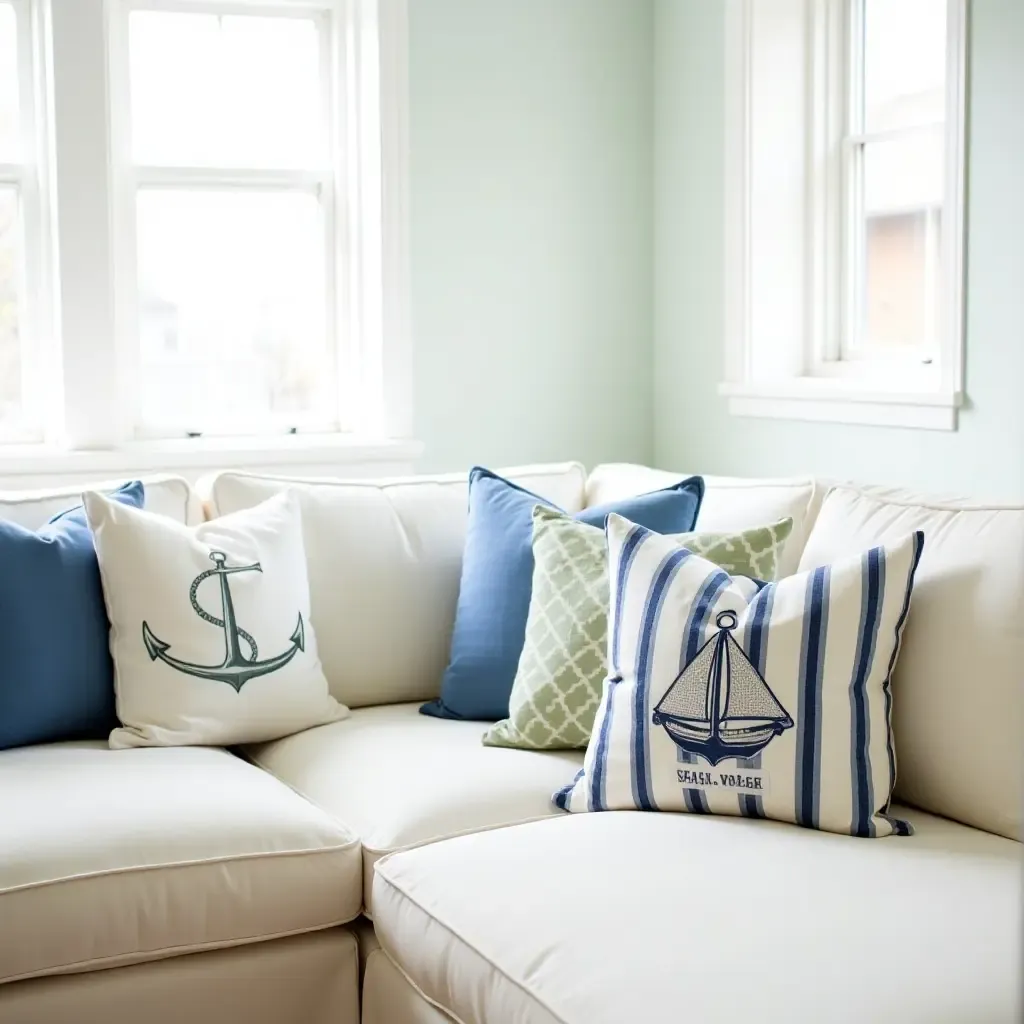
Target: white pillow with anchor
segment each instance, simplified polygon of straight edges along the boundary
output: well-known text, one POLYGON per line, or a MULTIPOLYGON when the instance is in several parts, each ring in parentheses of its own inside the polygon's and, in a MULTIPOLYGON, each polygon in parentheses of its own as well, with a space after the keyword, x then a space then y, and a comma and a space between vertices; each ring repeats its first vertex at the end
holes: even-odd
POLYGON ((289 491, 252 508, 193 527, 122 505, 90 491, 83 499, 94 536, 109 620, 118 716, 123 726, 110 733, 111 748, 186 745, 232 745, 273 739, 346 717, 348 709, 330 696, 309 618, 309 588, 298 501, 289 491))

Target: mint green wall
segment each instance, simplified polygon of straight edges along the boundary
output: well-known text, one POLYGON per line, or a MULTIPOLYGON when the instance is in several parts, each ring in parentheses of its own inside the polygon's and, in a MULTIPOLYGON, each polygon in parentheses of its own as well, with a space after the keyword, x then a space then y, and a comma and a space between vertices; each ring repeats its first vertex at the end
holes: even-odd
POLYGON ((1007 499, 1024 499, 1024 64, 1024 0, 972 0, 969 130, 967 345, 966 389, 969 401, 956 434, 729 417, 715 389, 721 372, 722 292, 722 163, 723 7, 717 0, 655 0, 655 455, 658 466, 741 475, 814 474, 907 485, 938 492, 1007 499))
POLYGON ((652 324, 652 7, 648 0, 411 0, 410 11, 411 261, 415 347, 415 435, 426 444, 423 469, 459 469, 477 461, 495 465, 557 459, 650 461, 653 455, 651 402, 652 324))

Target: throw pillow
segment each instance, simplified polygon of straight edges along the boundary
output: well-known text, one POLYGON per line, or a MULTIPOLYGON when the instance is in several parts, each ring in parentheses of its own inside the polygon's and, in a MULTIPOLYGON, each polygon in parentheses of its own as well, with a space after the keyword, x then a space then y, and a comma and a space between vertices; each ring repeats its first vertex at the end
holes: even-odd
POLYGON ((608 678, 581 773, 554 798, 557 805, 572 812, 614 809, 668 810, 766 817, 839 833, 870 837, 909 833, 909 825, 887 814, 895 777, 890 685, 923 541, 921 533, 771 584, 729 574, 675 542, 614 516, 608 521, 611 603, 608 678))
POLYGON ((309 620, 309 590, 298 503, 288 491, 255 507, 190 528, 169 519, 122 506, 90 492, 84 500, 94 535, 109 618, 118 716, 124 725, 110 733, 110 747, 238 744, 272 739, 344 717, 348 710, 329 695, 309 620))
MULTIPOLYGON (((536 506, 533 513, 534 572, 525 641, 509 700, 509 717, 488 729, 483 738, 484 745, 537 749, 568 749, 587 746, 600 698, 606 667, 609 596, 605 531, 543 506, 536 506)), ((787 518, 768 526, 730 533, 691 533, 674 536, 677 542, 731 574, 775 580, 777 566, 794 521, 787 518)))
MULTIPOLYGON (((104 738, 117 724, 114 705, 113 672, 108 644, 108 624, 93 541, 82 506, 57 515, 37 532, 11 522, 0 522, 0 648, 0 749, 65 740, 104 738)), ((112 494, 113 502, 138 508, 144 504, 144 486, 138 481, 127 484, 112 494)))
MULTIPOLYGON (((422 713, 444 718, 494 721, 508 716, 510 695, 523 645, 530 602, 533 569, 532 538, 532 509, 539 503, 550 507, 552 503, 478 466, 470 472, 468 521, 459 591, 448 666, 443 677, 440 698, 421 706, 422 713)), ((693 476, 668 489, 581 511, 578 520, 601 527, 609 512, 618 512, 657 532, 675 533, 693 530, 703 493, 703 480, 693 476)))

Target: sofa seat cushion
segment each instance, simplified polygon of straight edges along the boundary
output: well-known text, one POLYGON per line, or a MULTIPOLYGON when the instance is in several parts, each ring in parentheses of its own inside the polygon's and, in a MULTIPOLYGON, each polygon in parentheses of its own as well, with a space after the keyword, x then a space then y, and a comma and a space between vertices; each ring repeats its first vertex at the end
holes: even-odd
POLYGON ((52 974, 74 973, 320 929, 356 918, 362 901, 359 841, 274 779, 224 750, 204 748, 110 750, 104 744, 81 742, 0 751, 0 982, 52 974))
POLYGON ((582 763, 583 751, 546 752, 485 747, 481 742, 486 723, 443 720, 419 715, 417 703, 354 709, 348 719, 276 741, 249 747, 244 751, 253 761, 333 816, 363 842, 366 908, 369 912, 374 865, 384 854, 458 835, 496 828, 561 814, 551 803, 552 792, 570 782, 582 763))
POLYGON ((542 1024, 606 1024, 683 1019, 704 1023, 742 1020, 858 1022, 1015 1021, 1021 957, 1019 844, 920 812, 907 812, 917 828, 914 837, 870 841, 749 819, 615 812, 539 822, 399 853, 378 864, 374 889, 375 927, 383 949, 425 996, 464 1024, 514 1020, 542 1024))
POLYGON ((0 987, 0 1020, 7 1024, 360 1024, 360 978, 356 940, 347 927, 339 927, 257 943, 131 965, 115 970, 98 970, 0 987))

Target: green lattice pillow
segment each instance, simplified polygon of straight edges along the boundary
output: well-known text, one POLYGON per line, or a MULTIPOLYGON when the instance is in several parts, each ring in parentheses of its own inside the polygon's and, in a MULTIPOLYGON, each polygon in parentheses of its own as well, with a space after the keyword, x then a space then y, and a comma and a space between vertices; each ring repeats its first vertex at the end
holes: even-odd
MULTIPOLYGON (((600 699, 606 670, 609 593, 605 536, 602 530, 548 507, 536 506, 533 512, 533 543, 534 565, 532 592, 524 644, 510 698, 508 718, 492 725, 482 737, 485 745, 539 749, 567 749, 587 747, 600 699)), ((781 553, 793 526, 789 517, 768 526, 731 533, 697 532, 675 536, 690 549, 733 575, 746 575, 773 582, 781 553)))

